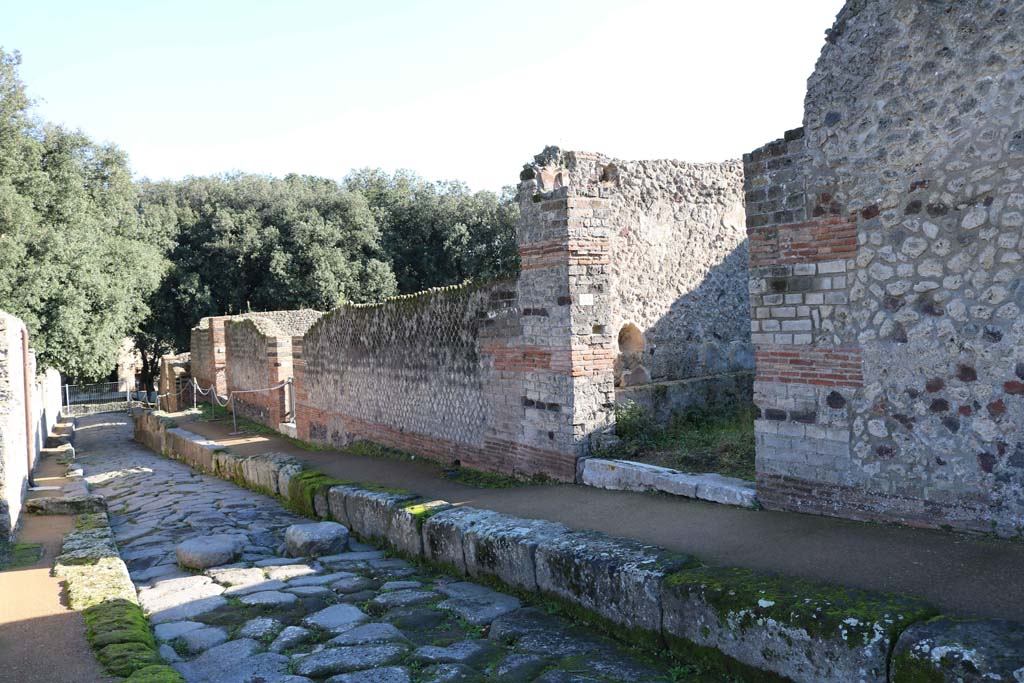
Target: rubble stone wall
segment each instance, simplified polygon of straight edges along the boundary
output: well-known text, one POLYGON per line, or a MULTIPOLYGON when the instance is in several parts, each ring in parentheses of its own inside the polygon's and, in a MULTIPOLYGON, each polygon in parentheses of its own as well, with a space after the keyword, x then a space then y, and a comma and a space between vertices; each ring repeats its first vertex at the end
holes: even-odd
POLYGON ((617 341, 615 375, 618 399, 638 401, 663 422, 673 413, 695 404, 717 407, 750 401, 753 375, 753 352, 750 340, 747 252, 743 202, 743 170, 741 161, 697 164, 671 160, 627 161, 602 157, 574 176, 574 183, 608 186, 613 228, 610 237, 610 285, 612 292, 612 329, 617 341), (637 332, 641 335, 633 344, 628 335, 637 332))
POLYGON ((803 127, 745 157, 747 223, 750 239, 750 293, 757 368, 755 395, 762 412, 758 425, 758 498, 767 506, 851 517, 1017 534, 1024 525, 1024 269, 1020 253, 1024 216, 1024 46, 1024 0, 919 3, 893 0, 850 0, 838 16, 808 86, 803 127))

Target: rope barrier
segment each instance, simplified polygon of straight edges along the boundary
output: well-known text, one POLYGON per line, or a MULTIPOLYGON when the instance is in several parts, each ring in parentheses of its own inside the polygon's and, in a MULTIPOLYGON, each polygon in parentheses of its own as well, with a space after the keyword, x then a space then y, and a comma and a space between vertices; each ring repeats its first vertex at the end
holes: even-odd
MULTIPOLYGON (((221 396, 215 391, 215 384, 206 389, 202 389, 195 378, 190 378, 189 382, 173 395, 180 396, 185 390, 190 388, 204 396, 210 395, 218 406, 225 408, 235 403, 235 396, 241 394, 256 393, 274 391, 293 384, 293 378, 289 378, 270 387, 254 389, 229 391, 225 400, 221 404, 221 396)), ((233 434, 240 434, 237 427, 237 411, 232 408, 233 426, 233 434)), ((172 391, 157 395, 157 403, 159 407, 160 400, 172 395, 172 391)))

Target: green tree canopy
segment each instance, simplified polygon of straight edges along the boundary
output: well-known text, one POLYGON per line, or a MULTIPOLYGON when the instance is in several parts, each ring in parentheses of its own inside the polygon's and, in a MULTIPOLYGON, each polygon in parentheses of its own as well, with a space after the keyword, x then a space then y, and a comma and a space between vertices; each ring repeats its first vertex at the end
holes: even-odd
POLYGON ((513 190, 507 187, 501 195, 486 191, 472 193, 465 184, 457 181, 429 182, 408 171, 402 171, 389 175, 379 169, 363 169, 349 173, 344 182, 345 187, 366 197, 381 228, 382 242, 402 293, 411 293, 431 287, 455 284, 468 279, 489 279, 511 275, 518 270, 518 254, 515 242, 515 222, 518 216, 513 190))
POLYGON ((136 192, 124 153, 114 146, 96 144, 83 134, 40 122, 31 113, 32 104, 18 75, 21 55, 0 50, 0 307, 25 320, 42 366, 56 368, 73 377, 91 379, 107 376, 114 366, 119 343, 147 314, 146 300, 159 283, 166 265, 161 255, 162 236, 148 231, 139 221, 136 192))

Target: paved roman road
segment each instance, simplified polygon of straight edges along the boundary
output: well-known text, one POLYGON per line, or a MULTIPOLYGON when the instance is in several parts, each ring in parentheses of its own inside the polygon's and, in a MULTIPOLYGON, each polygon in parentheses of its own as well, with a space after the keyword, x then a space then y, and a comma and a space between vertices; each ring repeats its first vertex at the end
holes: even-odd
POLYGON ((354 541, 347 552, 314 560, 283 557, 283 531, 291 524, 310 522, 286 510, 278 501, 197 472, 180 463, 156 455, 131 440, 131 423, 125 416, 109 414, 81 419, 74 443, 92 490, 107 497, 111 521, 120 549, 161 646, 161 653, 192 683, 297 683, 326 680, 337 683, 382 683, 462 681, 537 681, 541 683, 585 683, 601 681, 665 681, 671 679, 664 663, 640 660, 640 654, 562 617, 520 604, 519 599, 455 577, 416 566, 354 541), (240 562, 196 573, 176 565, 175 545, 186 539, 216 534, 237 535, 245 547, 240 562))

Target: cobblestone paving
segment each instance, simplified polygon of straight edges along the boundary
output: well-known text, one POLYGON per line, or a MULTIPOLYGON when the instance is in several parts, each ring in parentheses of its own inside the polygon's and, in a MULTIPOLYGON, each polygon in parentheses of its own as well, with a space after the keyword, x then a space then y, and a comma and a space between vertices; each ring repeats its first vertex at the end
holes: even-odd
POLYGON ((284 557, 283 538, 286 527, 310 521, 286 510, 279 502, 159 456, 131 441, 131 424, 123 415, 102 415, 81 419, 75 445, 93 491, 107 497, 112 525, 122 554, 165 656, 192 683, 297 683, 326 680, 335 683, 425 683, 485 681, 559 683, 673 680, 663 666, 643 662, 612 640, 481 585, 416 566, 353 540, 346 552, 313 560, 284 557), (186 539, 217 534, 236 536, 244 545, 240 561, 198 572, 182 570, 176 563, 175 546, 186 539))

